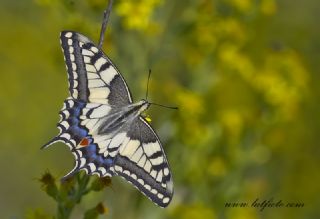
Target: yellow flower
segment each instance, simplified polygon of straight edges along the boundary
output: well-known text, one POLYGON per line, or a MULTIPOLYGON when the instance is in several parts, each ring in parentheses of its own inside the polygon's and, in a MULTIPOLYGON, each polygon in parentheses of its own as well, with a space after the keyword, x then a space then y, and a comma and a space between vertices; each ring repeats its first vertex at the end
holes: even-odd
POLYGON ((261 217, 258 217, 256 209, 252 208, 234 208, 227 211, 227 218, 232 219, 256 219, 261 217))
POLYGON ((275 0, 262 0, 260 7, 261 8, 261 12, 266 15, 272 15, 276 12, 277 8, 277 6, 275 2, 275 0))
POLYGON ((119 15, 123 17, 123 23, 125 27, 129 29, 142 30, 147 30, 150 26, 154 28, 156 26, 152 25, 152 21, 151 23, 151 17, 155 8, 161 4, 163 0, 143 0, 135 1, 132 0, 128 1, 122 1, 117 5, 115 10, 119 15))
POLYGON ((226 169, 225 161, 220 157, 217 157, 213 159, 210 163, 208 169, 209 173, 214 176, 219 176, 223 177, 226 173, 227 170, 226 169))
POLYGON ((239 137, 243 129, 244 124, 243 117, 238 111, 229 109, 231 110, 225 110, 222 112, 221 113, 221 121, 224 126, 228 132, 232 137, 237 138, 239 137))
POLYGON ((263 93, 265 97, 267 102, 276 107, 277 107, 282 116, 287 119, 291 119, 294 118, 295 113, 303 97, 307 92, 308 74, 301 62, 294 52, 290 51, 286 51, 281 53, 272 53, 267 56, 265 65, 261 69, 260 73, 256 75, 252 81, 252 85, 263 93))
POLYGON ((250 10, 252 6, 252 0, 231 0, 231 3, 239 10, 243 12, 246 12, 250 10))
POLYGON ((214 219, 216 218, 216 214, 212 207, 206 206, 204 204, 198 203, 196 204, 195 204, 187 206, 180 206, 177 208, 176 209, 174 213, 174 218, 187 219, 200 219, 207 218, 214 219))
POLYGON ((181 91, 177 93, 176 98, 177 96, 178 105, 183 107, 183 108, 182 112, 186 118, 198 117, 198 116, 204 112, 204 104, 201 96, 193 92, 186 90, 181 90, 181 91))

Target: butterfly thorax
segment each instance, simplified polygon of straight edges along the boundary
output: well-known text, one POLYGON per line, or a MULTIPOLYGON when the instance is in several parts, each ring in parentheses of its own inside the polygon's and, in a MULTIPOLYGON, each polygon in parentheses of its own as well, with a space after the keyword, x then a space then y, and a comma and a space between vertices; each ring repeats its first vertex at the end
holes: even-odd
POLYGON ((140 101, 133 104, 131 106, 137 110, 137 116, 141 114, 143 112, 149 108, 150 104, 147 100, 143 99, 141 100, 140 101))
POLYGON ((119 109, 118 109, 104 118, 102 123, 99 129, 98 130, 98 134, 109 134, 116 133, 120 130, 131 125, 131 124, 143 111, 147 110, 150 105, 150 103, 146 100, 141 100, 141 101, 128 105, 119 109))

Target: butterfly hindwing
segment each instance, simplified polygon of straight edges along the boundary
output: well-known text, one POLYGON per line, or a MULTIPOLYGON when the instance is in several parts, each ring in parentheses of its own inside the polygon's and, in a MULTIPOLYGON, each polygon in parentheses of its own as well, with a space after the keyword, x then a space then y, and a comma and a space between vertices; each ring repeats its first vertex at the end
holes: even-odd
POLYGON ((115 174, 110 167, 113 161, 113 157, 105 156, 105 153, 101 153, 101 148, 103 148, 103 143, 95 131, 95 127, 98 127, 103 117, 95 117, 94 119, 90 119, 90 115, 94 115, 94 111, 105 105, 93 103, 86 103, 69 98, 64 101, 64 105, 59 114, 60 114, 61 119, 57 125, 60 131, 59 135, 42 147, 47 147, 53 143, 60 141, 68 145, 75 158, 75 165, 72 171, 71 171, 64 177, 67 177, 77 171, 84 169, 89 174, 97 174, 100 176, 111 176, 115 174))
POLYGON ((165 207, 170 203, 173 193, 173 183, 168 163, 159 139, 149 124, 140 116, 133 122, 127 134, 129 140, 125 142, 120 146, 120 150, 118 155, 115 159, 115 172, 119 175, 123 177, 134 185, 154 202, 160 206, 165 207))

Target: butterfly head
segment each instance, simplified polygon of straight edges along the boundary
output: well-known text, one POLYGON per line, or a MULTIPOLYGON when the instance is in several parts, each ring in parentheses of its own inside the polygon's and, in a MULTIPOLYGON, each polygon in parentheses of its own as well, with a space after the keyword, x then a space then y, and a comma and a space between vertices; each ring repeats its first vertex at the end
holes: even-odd
POLYGON ((138 111, 142 112, 146 110, 150 107, 151 103, 149 102, 147 101, 149 100, 142 99, 142 100, 138 102, 139 107, 140 105, 140 110, 138 111))

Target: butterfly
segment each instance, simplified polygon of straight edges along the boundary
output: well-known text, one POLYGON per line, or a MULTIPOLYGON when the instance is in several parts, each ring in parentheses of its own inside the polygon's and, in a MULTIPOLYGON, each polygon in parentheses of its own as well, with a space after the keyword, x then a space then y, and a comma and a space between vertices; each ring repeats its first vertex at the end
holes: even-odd
POLYGON ((171 201, 173 194, 173 184, 172 177, 167 159, 158 136, 147 121, 140 115, 151 105, 146 99, 133 103, 130 91, 123 77, 111 61, 93 42, 83 35, 73 31, 61 31, 60 40, 68 73, 69 89, 70 96, 64 102, 63 107, 59 114, 61 118, 57 126, 61 132, 55 137, 42 147, 46 148, 53 143, 60 141, 68 145, 75 158, 75 166, 65 177, 70 176, 80 170, 85 170, 88 175, 96 174, 100 177, 111 176, 121 176, 133 185, 156 204, 165 208, 171 201))

